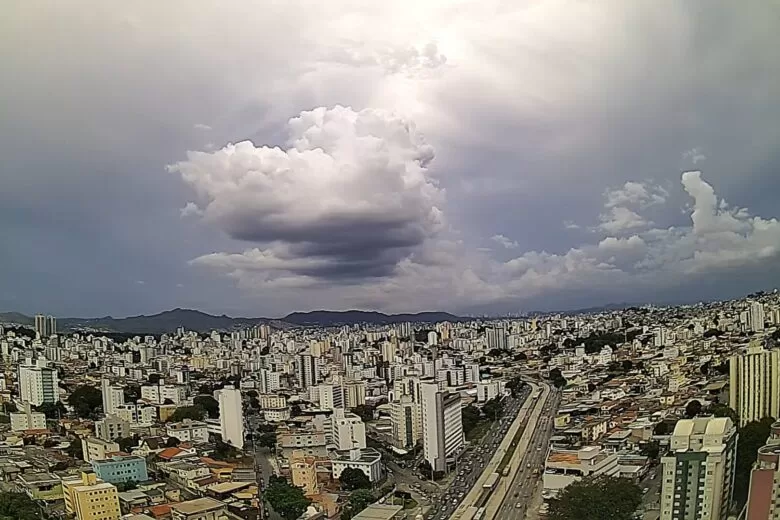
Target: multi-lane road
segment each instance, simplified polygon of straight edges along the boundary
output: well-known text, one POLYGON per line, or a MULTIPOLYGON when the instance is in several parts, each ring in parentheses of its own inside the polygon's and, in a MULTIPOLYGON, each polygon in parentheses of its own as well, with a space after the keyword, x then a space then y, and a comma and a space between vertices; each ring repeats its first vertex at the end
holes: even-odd
POLYGON ((544 466, 554 425, 554 415, 560 400, 560 393, 556 390, 550 390, 548 386, 540 399, 540 411, 534 426, 529 421, 529 426, 534 428, 528 442, 519 446, 516 455, 520 460, 517 471, 510 482, 507 476, 507 481, 495 491, 504 493, 496 518, 524 518, 529 507, 533 502, 544 471, 544 466))

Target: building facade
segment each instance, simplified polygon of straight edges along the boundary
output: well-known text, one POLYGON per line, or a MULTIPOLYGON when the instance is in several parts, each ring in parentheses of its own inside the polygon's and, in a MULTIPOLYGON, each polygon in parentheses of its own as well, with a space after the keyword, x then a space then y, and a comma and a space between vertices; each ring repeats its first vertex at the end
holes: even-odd
POLYGON ((756 421, 766 417, 780 417, 780 349, 765 350, 759 343, 751 343, 746 352, 731 357, 729 361, 730 369, 729 393, 730 407, 737 412, 741 426, 749 422, 756 421))
POLYGON ((449 462, 453 461, 460 453, 464 444, 464 434, 462 426, 462 417, 460 395, 441 392, 437 383, 427 381, 421 383, 421 410, 422 424, 423 456, 430 464, 434 471, 445 471, 449 462))
POLYGON ((240 391, 231 386, 227 386, 216 392, 220 410, 220 420, 222 440, 239 449, 243 449, 244 439, 244 424, 242 399, 240 391))
POLYGON ((94 471, 97 477, 102 480, 113 484, 123 482, 144 482, 148 480, 147 466, 144 458, 137 456, 114 456, 110 458, 102 460, 93 460, 91 463, 94 471))

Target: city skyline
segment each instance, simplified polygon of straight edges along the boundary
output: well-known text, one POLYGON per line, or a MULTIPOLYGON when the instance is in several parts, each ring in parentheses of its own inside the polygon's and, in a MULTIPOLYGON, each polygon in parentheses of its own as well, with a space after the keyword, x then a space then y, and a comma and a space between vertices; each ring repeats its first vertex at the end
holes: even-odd
POLYGON ((298 3, 252 11, 241 1, 198 7, 186 2, 113 6, 83 0, 83 10, 25 2, 9 9, 0 38, 3 48, 29 51, 0 53, 9 81, 2 100, 0 217, 5 254, 0 279, 0 308, 67 316, 131 316, 182 306, 216 314, 272 316, 314 309, 374 309, 386 312, 444 310, 461 314, 502 314, 520 309, 568 309, 625 301, 670 301, 727 298, 780 282, 780 225, 773 195, 779 191, 776 123, 780 108, 773 97, 780 71, 771 53, 778 23, 769 4, 747 10, 728 2, 605 2, 568 6, 554 0, 514 6, 464 1, 455 9, 442 2, 355 6, 333 1, 315 8, 298 3), (57 76, 57 89, 44 78, 57 76))

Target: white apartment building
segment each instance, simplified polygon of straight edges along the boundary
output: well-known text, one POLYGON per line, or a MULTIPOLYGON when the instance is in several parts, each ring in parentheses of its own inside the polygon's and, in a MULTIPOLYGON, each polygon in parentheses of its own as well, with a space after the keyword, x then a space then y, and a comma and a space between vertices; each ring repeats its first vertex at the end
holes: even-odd
POLYGON ((207 424, 204 422, 186 419, 177 423, 168 423, 166 426, 166 435, 170 437, 174 437, 183 442, 204 443, 208 442, 209 438, 209 432, 207 424))
POLYGON ((39 406, 45 403, 55 403, 59 400, 58 377, 56 369, 45 367, 45 360, 39 360, 38 366, 19 366, 19 383, 21 400, 29 403, 34 406, 39 406))
POLYGON ((32 411, 32 408, 29 403, 24 403, 18 413, 10 413, 10 424, 12 432, 19 432, 27 430, 41 430, 46 429, 46 416, 42 413, 32 411))
POLYGON ((258 401, 261 409, 281 409, 287 407, 287 400, 284 396, 271 394, 262 394, 258 396, 258 401))
POLYGON ((114 440, 121 437, 130 437, 130 424, 126 421, 114 415, 109 415, 103 419, 95 422, 96 437, 108 441, 114 440))
POLYGON ((148 401, 158 404, 163 404, 166 400, 170 400, 174 404, 181 404, 186 398, 185 388, 183 386, 171 385, 146 385, 141 387, 141 398, 148 401))
POLYGON ((409 449, 415 446, 421 440, 422 434, 422 428, 420 410, 420 404, 415 402, 409 395, 402 395, 399 399, 391 403, 391 420, 393 436, 393 443, 396 448, 403 449, 409 449))
POLYGON ((339 385, 327 384, 318 385, 319 399, 320 408, 324 410, 332 410, 344 407, 346 401, 343 387, 339 385))
POLYGON ((114 415, 119 407, 125 404, 124 391, 121 386, 111 385, 110 379, 104 378, 101 381, 101 389, 103 404, 103 412, 107 415, 114 415))
POLYGON ((157 409, 154 405, 133 404, 129 403, 119 406, 116 410, 116 415, 121 419, 131 424, 144 425, 150 425, 157 421, 157 409))
POLYGON ((84 462, 90 462, 94 460, 104 460, 110 457, 110 454, 120 452, 120 447, 116 442, 108 441, 94 437, 89 437, 81 439, 82 444, 83 458, 84 462))
POLYGON ((729 406, 737 412, 741 426, 749 422, 759 420, 765 417, 780 417, 780 349, 766 350, 757 342, 750 344, 746 353, 732 356, 729 361, 730 368, 729 395, 729 406))
POLYGON ((258 389, 259 393, 264 394, 270 393, 280 389, 281 385, 280 374, 265 368, 259 370, 258 385, 258 389))
POLYGON ((452 394, 441 392, 438 383, 426 381, 421 383, 421 410, 422 422, 423 456, 430 464, 434 471, 446 471, 448 462, 454 460, 460 453, 463 447, 464 439, 460 398, 459 394, 452 394))
POLYGON ((355 414, 347 412, 342 408, 335 410, 331 419, 332 423, 332 439, 338 450, 348 450, 356 448, 366 448, 366 436, 365 425, 359 416, 355 414))
POLYGON ((376 450, 372 448, 366 448, 362 449, 354 449, 338 454, 332 461, 332 469, 334 478, 338 479, 343 471, 348 468, 357 469, 363 472, 369 479, 372 483, 379 481, 382 477, 381 454, 376 450))
POLYGON ((227 386, 222 389, 215 392, 219 404, 220 412, 221 435, 223 441, 237 448, 242 449, 244 442, 244 423, 242 399, 240 391, 231 386, 227 386))
POLYGON ((361 405, 364 405, 366 401, 366 383, 363 381, 348 381, 343 385, 346 402, 346 408, 354 408, 361 405))
POLYGON ((731 506, 737 438, 736 429, 730 418, 703 417, 678 421, 670 440, 670 451, 662 460, 661 520, 724 520, 728 517, 731 506))

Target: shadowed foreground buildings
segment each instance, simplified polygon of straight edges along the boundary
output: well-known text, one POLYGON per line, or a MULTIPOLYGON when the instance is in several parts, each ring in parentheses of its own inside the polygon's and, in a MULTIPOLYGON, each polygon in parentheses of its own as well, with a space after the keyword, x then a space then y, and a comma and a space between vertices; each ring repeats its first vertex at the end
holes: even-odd
POLYGON ((770 437, 766 445, 759 449, 758 457, 751 474, 749 496, 745 520, 774 520, 780 517, 780 420, 771 426, 770 437))

